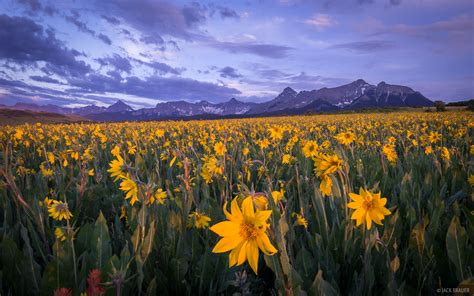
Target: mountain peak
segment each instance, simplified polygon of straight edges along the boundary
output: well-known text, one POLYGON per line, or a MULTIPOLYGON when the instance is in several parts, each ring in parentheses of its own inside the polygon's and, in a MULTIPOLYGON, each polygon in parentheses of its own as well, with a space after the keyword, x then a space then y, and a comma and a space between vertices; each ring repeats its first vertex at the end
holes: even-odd
POLYGON ((290 87, 286 87, 283 91, 283 93, 296 94, 296 91, 290 87))
POLYGON ((378 87, 387 85, 385 81, 382 81, 377 85, 378 87))
POLYGON ((133 111, 133 108, 128 105, 121 100, 117 100, 116 103, 113 104, 108 107, 107 106, 107 111, 110 112, 116 112, 129 111, 133 111))
POLYGON ((358 79, 353 82, 353 83, 358 84, 362 84, 360 85, 364 84, 368 84, 365 80, 361 79, 358 79))

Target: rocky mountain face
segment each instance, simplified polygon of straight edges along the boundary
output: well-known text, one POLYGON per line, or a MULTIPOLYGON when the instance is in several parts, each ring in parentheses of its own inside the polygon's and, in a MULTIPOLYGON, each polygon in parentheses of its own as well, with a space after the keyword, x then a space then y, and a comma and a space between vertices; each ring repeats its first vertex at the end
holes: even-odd
POLYGON ((419 92, 415 91, 409 87, 397 85, 389 85, 384 82, 380 82, 377 86, 366 91, 363 95, 359 97, 350 104, 348 108, 360 108, 383 107, 416 107, 429 106, 433 105, 433 102, 425 97, 419 92))
POLYGON ((168 118, 213 118, 223 116, 242 116, 299 114, 325 112, 330 112, 345 109, 378 108, 391 107, 413 107, 432 106, 433 102, 409 87, 398 85, 391 85, 381 81, 378 85, 372 85, 360 79, 353 82, 336 87, 328 88, 327 87, 316 90, 298 92, 287 86, 278 96, 269 101, 261 103, 242 102, 233 98, 227 102, 219 103, 211 103, 207 101, 192 103, 183 100, 158 103, 155 107, 135 110, 120 100, 108 107, 102 107, 93 105, 77 108, 68 108, 51 105, 41 105, 18 103, 13 106, 7 106, 2 108, 36 111, 36 112, 52 112, 62 114, 74 114, 95 120, 106 121, 131 120, 150 120, 168 118))
POLYGON ((211 114, 223 116, 228 115, 240 115, 245 114, 253 107, 257 104, 239 101, 234 98, 224 103, 212 103, 205 101, 201 101, 196 103, 192 103, 184 101, 177 101, 158 103, 155 108, 146 108, 138 110, 132 113, 135 117, 141 115, 150 116, 154 115, 158 117, 172 117, 193 116, 207 114, 211 114))

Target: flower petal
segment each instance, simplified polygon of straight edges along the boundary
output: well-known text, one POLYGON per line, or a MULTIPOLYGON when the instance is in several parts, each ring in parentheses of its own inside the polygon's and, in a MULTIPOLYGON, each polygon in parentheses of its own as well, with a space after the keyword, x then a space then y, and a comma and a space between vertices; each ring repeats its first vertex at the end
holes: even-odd
POLYGON ((235 236, 239 234, 240 230, 240 225, 236 223, 229 221, 224 221, 214 225, 209 229, 222 237, 229 236, 235 236))
POLYGON ((258 264, 259 252, 257 244, 254 239, 248 243, 247 242, 246 251, 249 263, 253 271, 254 271, 256 275, 258 271, 258 264))
POLYGON ((243 243, 240 250, 238 257, 237 265, 240 265, 244 263, 247 259, 246 247, 248 242, 249 241, 243 241, 243 243))
POLYGON ((242 208, 243 216, 246 218, 253 218, 255 214, 254 210, 254 206, 251 195, 243 200, 242 204, 242 208))
POLYGON ((259 235, 256 240, 257 240, 257 244, 262 251, 264 253, 267 255, 272 255, 278 252, 278 250, 272 245, 268 236, 264 233, 260 235, 259 235))
POLYGON ((212 250, 213 253, 223 253, 233 249, 237 246, 242 242, 242 238, 241 237, 237 235, 238 236, 227 236, 221 239, 212 250))

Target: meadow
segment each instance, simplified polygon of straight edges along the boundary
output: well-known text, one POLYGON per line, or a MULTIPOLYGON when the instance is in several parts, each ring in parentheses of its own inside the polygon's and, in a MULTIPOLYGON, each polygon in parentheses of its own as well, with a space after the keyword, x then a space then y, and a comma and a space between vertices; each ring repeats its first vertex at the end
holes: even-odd
POLYGON ((196 121, 59 124, 30 124, 0 127, 0 295, 346 295, 432 295, 441 288, 470 287, 474 293, 474 213, 473 114, 462 110, 437 113, 409 112, 325 115, 196 121))

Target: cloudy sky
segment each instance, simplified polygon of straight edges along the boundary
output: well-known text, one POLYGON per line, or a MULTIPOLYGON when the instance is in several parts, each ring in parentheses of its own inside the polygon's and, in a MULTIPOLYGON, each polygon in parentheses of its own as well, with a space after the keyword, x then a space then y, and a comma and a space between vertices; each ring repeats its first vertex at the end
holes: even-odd
POLYGON ((264 101, 273 98, 287 85, 299 91, 340 85, 361 78, 372 84, 382 81, 410 86, 430 98, 451 101, 474 98, 474 0, 281 0, 215 1, 101 0, 1 0, 0 5, 0 105, 27 102, 73 106, 92 104, 108 105, 120 98, 136 108, 154 106, 157 102, 176 100, 222 102, 234 97, 246 101, 264 101))

